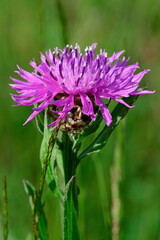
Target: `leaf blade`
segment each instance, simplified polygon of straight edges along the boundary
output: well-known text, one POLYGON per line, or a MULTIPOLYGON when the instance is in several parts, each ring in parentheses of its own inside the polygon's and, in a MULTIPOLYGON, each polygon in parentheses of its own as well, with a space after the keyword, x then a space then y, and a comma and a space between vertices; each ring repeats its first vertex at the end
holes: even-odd
MULTIPOLYGON (((39 236, 41 240, 46 240, 50 239, 48 237, 47 226, 47 222, 43 209, 43 207, 40 201, 39 200, 37 208, 41 211, 37 211, 41 213, 40 214, 38 217, 39 219, 38 224, 39 236)), ((33 209, 34 199, 34 195, 35 189, 33 185, 27 180, 23 180, 24 187, 25 191, 27 194, 28 195, 31 208, 32 211, 33 209)))
MULTIPOLYGON (((99 151, 104 147, 108 140, 111 134, 115 127, 119 124, 120 120, 121 120, 125 117, 129 110, 129 108, 124 105, 123 105, 120 103, 118 103, 112 113, 112 122, 109 127, 106 125, 100 133, 92 143, 78 156, 78 161, 77 165, 78 165, 81 159, 86 156, 99 151)), ((138 96, 139 95, 135 96, 134 95, 127 98, 125 98, 125 102, 126 102, 130 105, 131 105, 137 100, 138 96)))
MULTIPOLYGON (((51 158, 48 166, 47 169, 45 178, 48 185, 50 189, 56 196, 60 198, 61 202, 63 199, 63 194, 58 184, 58 176, 56 170, 56 158, 57 146, 58 145, 54 144, 51 155, 51 158)), ((43 166, 44 163, 47 155, 49 141, 53 132, 53 130, 47 127, 47 111, 45 111, 44 120, 44 131, 43 138, 40 151, 40 157, 41 165, 43 166)))
POLYGON ((76 211, 75 211, 73 199, 72 194, 72 190, 74 178, 74 175, 69 181, 66 186, 64 200, 64 240, 80 240, 79 232, 78 229, 78 225, 76 211))

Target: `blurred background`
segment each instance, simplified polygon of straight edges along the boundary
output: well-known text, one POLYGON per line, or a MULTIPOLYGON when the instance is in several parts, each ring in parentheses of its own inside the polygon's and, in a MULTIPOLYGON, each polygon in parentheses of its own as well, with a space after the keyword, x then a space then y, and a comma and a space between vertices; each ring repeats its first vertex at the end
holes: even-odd
MULTIPOLYGON (((123 190, 124 210, 124 217, 122 231, 122 240, 160 240, 160 125, 160 109, 159 105, 160 97, 159 93, 160 83, 160 0, 142 0, 65 0, 61 1, 51 0, 1 0, 0 5, 0 134, 0 239, 2 239, 2 178, 7 175, 9 214, 9 240, 17 240, 28 239, 32 231, 31 212, 27 196, 23 188, 22 180, 27 179, 38 187, 41 168, 39 158, 39 152, 42 136, 37 130, 33 121, 24 126, 22 125, 32 112, 31 107, 12 107, 13 102, 9 94, 14 91, 8 85, 11 81, 8 76, 16 77, 14 72, 17 64, 26 70, 31 71, 29 63, 34 57, 39 61, 39 51, 45 52, 49 48, 53 50, 56 46, 63 48, 67 42, 72 45, 79 44, 82 49, 94 42, 98 42, 98 49, 105 48, 109 56, 115 51, 125 49, 126 57, 131 56, 130 63, 140 62, 141 70, 149 68, 151 70, 143 80, 143 84, 150 90, 157 90, 154 95, 139 96, 134 109, 130 110, 125 120, 124 135, 124 186, 123 190)), ((78 183, 81 190, 79 198, 79 224, 81 239, 88 240, 106 239, 106 222, 105 217, 106 205, 105 195, 101 196, 100 191, 104 191, 109 182, 112 163, 116 155, 115 150, 117 143, 117 129, 112 135, 109 142, 101 152, 86 158, 81 163, 77 173, 78 183)), ((45 191, 45 210, 49 225, 48 229, 51 240, 61 239, 61 220, 59 203, 46 186, 45 191)), ((85 145, 91 140, 86 140, 85 145)))

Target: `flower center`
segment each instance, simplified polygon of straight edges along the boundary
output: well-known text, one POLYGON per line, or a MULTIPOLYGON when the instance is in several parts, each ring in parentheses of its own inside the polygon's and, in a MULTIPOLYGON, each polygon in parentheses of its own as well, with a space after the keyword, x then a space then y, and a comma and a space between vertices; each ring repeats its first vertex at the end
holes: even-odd
MULTIPOLYGON (((64 131, 71 131, 75 133, 77 133, 81 131, 87 127, 91 121, 91 117, 83 113, 83 107, 82 105, 80 96, 76 95, 78 96, 74 96, 74 107, 69 111, 68 112, 65 118, 60 121, 60 129, 64 131)), ((48 113, 54 118, 54 120, 58 119, 61 113, 53 113, 52 110, 59 112, 63 110, 63 107, 58 107, 50 104, 48 113)), ((88 95, 93 105, 94 113, 96 114, 98 110, 98 106, 95 103, 94 98, 92 95, 88 95)), ((54 99, 57 100, 63 99, 67 97, 68 97, 68 95, 64 93, 60 93, 56 95, 54 99)))

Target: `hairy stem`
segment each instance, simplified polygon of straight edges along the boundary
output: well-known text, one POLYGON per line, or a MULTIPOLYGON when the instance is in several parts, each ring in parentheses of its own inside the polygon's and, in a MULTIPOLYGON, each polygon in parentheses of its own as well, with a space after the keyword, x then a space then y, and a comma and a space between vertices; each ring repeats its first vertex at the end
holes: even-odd
POLYGON ((38 229, 38 220, 42 209, 38 209, 37 206, 41 201, 44 186, 45 178, 46 174, 48 166, 49 166, 52 152, 56 139, 58 133, 59 127, 59 125, 52 134, 49 140, 47 153, 45 161, 44 161, 41 173, 40 182, 38 190, 35 190, 34 195, 34 201, 32 213, 32 219, 33 227, 34 239, 37 240, 39 236, 38 229))

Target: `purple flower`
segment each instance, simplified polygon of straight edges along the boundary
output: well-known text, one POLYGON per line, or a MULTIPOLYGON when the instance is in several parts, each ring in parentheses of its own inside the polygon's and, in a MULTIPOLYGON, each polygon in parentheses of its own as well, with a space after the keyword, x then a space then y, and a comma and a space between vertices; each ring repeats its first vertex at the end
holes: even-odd
POLYGON ((22 69, 18 66, 19 71, 16 71, 24 81, 15 79, 11 77, 15 84, 10 84, 11 87, 16 90, 19 95, 11 94, 14 101, 19 104, 15 106, 24 105, 40 104, 36 107, 32 108, 33 112, 24 124, 28 123, 32 119, 43 110, 48 107, 51 107, 51 111, 55 117, 54 121, 48 125, 56 127, 59 121, 64 122, 77 122, 85 118, 95 121, 96 118, 97 106, 99 106, 102 114, 107 125, 109 126, 112 121, 112 117, 106 105, 102 99, 114 100, 123 104, 130 108, 133 108, 123 101, 120 97, 128 97, 131 95, 150 94, 155 92, 144 90, 137 90, 140 82, 143 77, 149 70, 145 70, 137 74, 134 74, 137 68, 139 68, 138 63, 127 65, 129 60, 124 57, 120 58, 120 56, 124 51, 114 53, 111 57, 107 57, 106 51, 100 50, 100 53, 95 57, 94 55, 97 44, 95 43, 86 48, 83 56, 78 45, 76 44, 75 48, 67 45, 63 50, 56 48, 52 53, 50 49, 46 54, 46 57, 41 53, 41 62, 38 66, 36 62, 31 61, 30 65, 34 68, 34 72, 30 73, 22 69))

